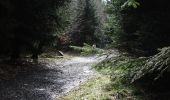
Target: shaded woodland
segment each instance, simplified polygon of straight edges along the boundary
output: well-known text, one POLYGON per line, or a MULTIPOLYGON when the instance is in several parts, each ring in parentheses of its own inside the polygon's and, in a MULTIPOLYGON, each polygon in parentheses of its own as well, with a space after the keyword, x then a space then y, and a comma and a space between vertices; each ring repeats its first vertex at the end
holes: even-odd
POLYGON ((112 46, 117 48, 122 51, 127 52, 128 52, 129 55, 137 57, 133 62, 129 61, 130 65, 127 64, 129 63, 123 63, 128 65, 126 67, 127 69, 129 65, 130 70, 129 75, 131 72, 130 78, 131 82, 135 84, 139 87, 142 87, 142 89, 146 89, 152 93, 156 90, 157 95, 156 99, 150 95, 149 97, 150 97, 154 100, 167 100, 166 96, 168 96, 167 91, 169 91, 169 85, 168 85, 170 81, 169 76, 169 47, 168 47, 170 42, 169 25, 170 20, 169 13, 170 8, 168 5, 168 1, 166 0, 162 1, 158 0, 127 0, 129 1, 123 0, 111 0, 106 7, 110 20, 107 24, 106 29, 106 33, 110 35, 109 36, 113 37, 112 40, 112 46))
MULTIPOLYGON (((168 95, 170 87, 169 85, 170 81, 169 77, 170 73, 170 11, 168 0, 108 0, 104 1, 100 0, 1 0, 0 3, 0 62, 7 60, 13 63, 20 60, 25 57, 28 57, 37 62, 39 56, 45 52, 58 52, 58 50, 65 51, 71 51, 70 46, 80 46, 78 47, 86 46, 93 49, 97 47, 106 50, 118 49, 120 53, 127 57, 134 60, 127 63, 123 63, 128 70, 132 74, 128 77, 131 83, 144 91, 155 92, 159 97, 160 91, 168 95)), ((157 100, 168 100, 170 97, 166 95, 167 99, 154 99, 157 100)), ((112 67, 116 65, 108 65, 112 67)), ((164 95, 160 95, 160 97, 164 97, 164 95)), ((104 65, 99 67, 106 67, 104 65)))

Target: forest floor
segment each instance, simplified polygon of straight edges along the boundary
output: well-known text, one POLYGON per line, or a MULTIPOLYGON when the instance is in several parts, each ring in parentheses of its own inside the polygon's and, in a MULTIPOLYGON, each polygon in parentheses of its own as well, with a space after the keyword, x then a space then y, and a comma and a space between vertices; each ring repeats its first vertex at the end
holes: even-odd
POLYGON ((93 70, 91 66, 103 60, 105 56, 101 57, 94 56, 88 57, 84 57, 76 56, 70 57, 69 55, 69 57, 57 59, 55 58, 43 58, 39 59, 39 64, 33 64, 31 65, 26 63, 22 64, 22 68, 26 70, 25 71, 23 70, 19 72, 18 73, 15 77, 15 78, 4 80, 5 79, 0 79, 0 100, 55 100, 61 96, 63 96, 74 88, 79 86, 82 83, 93 77, 96 73, 94 69, 93 70))

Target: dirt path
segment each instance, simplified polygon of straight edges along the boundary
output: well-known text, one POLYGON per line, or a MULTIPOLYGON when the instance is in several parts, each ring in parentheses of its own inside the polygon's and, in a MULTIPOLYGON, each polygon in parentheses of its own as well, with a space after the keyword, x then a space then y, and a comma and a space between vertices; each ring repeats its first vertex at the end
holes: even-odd
POLYGON ((10 80, 0 80, 0 100, 56 100, 56 98, 68 92, 72 89, 76 87, 81 83, 85 81, 89 78, 93 76, 96 72, 92 69, 91 68, 92 64, 99 62, 102 58, 97 58, 95 56, 91 57, 73 57, 73 58, 62 61, 54 60, 41 60, 42 63, 38 65, 33 65, 30 71, 24 72, 22 72, 18 75, 17 75, 16 79, 10 80))

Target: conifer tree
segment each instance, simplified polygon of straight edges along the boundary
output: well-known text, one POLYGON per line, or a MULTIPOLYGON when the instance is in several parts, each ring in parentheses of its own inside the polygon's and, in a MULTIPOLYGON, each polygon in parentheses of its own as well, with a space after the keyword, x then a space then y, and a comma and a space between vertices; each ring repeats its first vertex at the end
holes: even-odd
POLYGON ((0 16, 0 20, 4 20, 4 21, 0 23, 0 27, 1 31, 0 38, 2 38, 0 45, 4 49, 0 51, 4 54, 5 50, 7 52, 6 55, 11 55, 11 58, 14 59, 18 58, 21 53, 29 53, 33 55, 32 58, 37 59, 39 54, 41 53, 44 46, 51 45, 56 36, 61 29, 64 23, 62 23, 63 18, 62 13, 60 8, 63 6, 66 6, 66 2, 70 1, 68 0, 39 0, 10 0, 4 0, 0 1, 0 6, 2 11, 0 15, 4 15, 0 16), (8 44, 3 44, 6 42, 8 44))
MULTIPOLYGON (((99 11, 99 7, 102 3, 101 4, 101 0, 99 1, 97 0, 78 0, 76 6, 77 4, 76 10, 76 14, 75 19, 73 23, 73 29, 71 33, 71 35, 72 41, 74 45, 78 45, 82 46, 84 44, 82 43, 87 43, 91 45, 96 43, 99 42, 100 42, 99 34, 102 34, 102 23, 99 21, 101 21, 101 17, 98 11, 99 11), (96 2, 98 1, 98 3, 96 2)), ((100 10, 102 10, 101 8, 100 10)))

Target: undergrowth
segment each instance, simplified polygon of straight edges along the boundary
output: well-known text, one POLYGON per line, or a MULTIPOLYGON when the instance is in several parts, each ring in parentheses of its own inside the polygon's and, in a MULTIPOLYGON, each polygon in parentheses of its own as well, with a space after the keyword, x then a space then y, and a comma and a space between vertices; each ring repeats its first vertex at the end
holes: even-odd
MULTIPOLYGON (((86 82, 87 83, 82 84, 79 88, 72 91, 66 96, 60 98, 59 100, 110 100, 109 98, 111 94, 112 93, 102 90, 104 89, 106 85, 110 83, 110 78, 109 76, 105 76, 98 74, 96 74, 95 77, 94 77, 86 82)), ((58 100, 57 98, 56 100, 58 100)))
POLYGON ((144 100, 144 97, 142 92, 134 86, 131 82, 131 80, 136 73, 145 62, 145 58, 140 58, 136 59, 128 57, 122 56, 118 56, 120 57, 110 58, 112 59, 107 59, 104 61, 95 66, 94 66, 96 70, 102 73, 103 74, 112 76, 111 77, 111 82, 107 85, 106 90, 112 92, 112 96, 114 96, 115 100, 144 100))
POLYGON ((103 50, 96 47, 97 46, 92 46, 85 43, 84 42, 84 46, 82 47, 74 46, 70 46, 70 48, 74 50, 75 52, 82 53, 80 54, 84 56, 91 55, 101 53, 103 52, 103 50))

